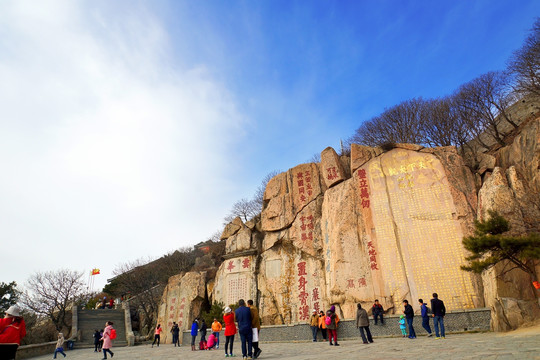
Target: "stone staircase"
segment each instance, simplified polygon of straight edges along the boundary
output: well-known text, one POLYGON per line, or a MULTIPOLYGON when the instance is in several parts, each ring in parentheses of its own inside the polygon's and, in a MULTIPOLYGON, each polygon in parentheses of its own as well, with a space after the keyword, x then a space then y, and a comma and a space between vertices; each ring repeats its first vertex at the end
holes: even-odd
POLYGON ((125 313, 123 309, 101 309, 95 310, 79 309, 78 314, 78 329, 81 335, 81 340, 77 343, 76 347, 93 347, 94 342, 93 333, 97 328, 98 331, 105 328, 105 324, 108 320, 113 322, 113 328, 116 329, 117 337, 113 342, 113 346, 115 347, 128 345, 126 337, 125 322, 125 313))

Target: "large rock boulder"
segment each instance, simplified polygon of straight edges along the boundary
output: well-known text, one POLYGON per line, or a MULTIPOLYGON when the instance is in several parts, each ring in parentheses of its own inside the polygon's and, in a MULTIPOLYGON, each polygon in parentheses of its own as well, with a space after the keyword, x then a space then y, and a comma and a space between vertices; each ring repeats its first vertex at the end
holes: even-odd
POLYGON ((330 188, 332 186, 346 179, 346 174, 343 167, 342 163, 339 157, 333 148, 328 147, 321 152, 321 169, 322 177, 325 183, 326 187, 330 188))
POLYGON ((264 198, 265 206, 261 214, 263 231, 277 231, 290 226, 299 212, 312 201, 322 194, 326 186, 321 184, 318 165, 313 163, 299 165, 289 170, 285 173, 280 174, 271 179, 265 191, 264 198))
POLYGON ((172 336, 168 330, 172 327, 173 321, 178 323, 181 330, 185 330, 189 329, 194 318, 200 314, 206 291, 206 272, 190 272, 174 276, 170 278, 167 285, 164 290, 162 298, 159 306, 158 317, 158 322, 166 329, 162 334, 162 342, 167 343, 172 343, 172 336))

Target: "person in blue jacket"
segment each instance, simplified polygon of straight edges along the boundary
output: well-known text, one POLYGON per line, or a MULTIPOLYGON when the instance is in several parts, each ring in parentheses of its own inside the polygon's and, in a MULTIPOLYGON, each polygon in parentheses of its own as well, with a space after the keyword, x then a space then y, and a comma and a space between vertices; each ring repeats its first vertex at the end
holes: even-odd
POLYGON ((192 351, 194 351, 196 350, 195 345, 196 338, 198 334, 198 318, 195 318, 192 324, 191 330, 191 334, 192 338, 191 345, 192 351))
POLYGON ((238 331, 240 335, 243 359, 252 358, 252 335, 253 337, 252 329, 251 312, 249 308, 244 305, 246 305, 244 300, 240 299, 238 303, 239 307, 236 309, 235 314, 236 320, 238 324, 238 331))
POLYGON ((430 323, 429 318, 428 309, 425 303, 423 303, 423 299, 418 299, 421 311, 422 322, 422 326, 428 333, 428 337, 432 337, 432 331, 430 327, 430 323))

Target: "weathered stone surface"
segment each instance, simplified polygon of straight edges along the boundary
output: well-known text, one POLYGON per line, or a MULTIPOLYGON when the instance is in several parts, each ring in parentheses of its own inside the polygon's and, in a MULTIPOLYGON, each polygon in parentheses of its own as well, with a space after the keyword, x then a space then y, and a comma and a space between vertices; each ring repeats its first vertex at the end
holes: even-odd
POLYGON ((370 266, 368 240, 367 241, 365 220, 363 217, 358 179, 352 178, 326 191, 322 209, 321 227, 323 240, 323 257, 325 262, 324 273, 326 280, 325 284, 328 304, 337 304, 344 318, 353 318, 356 313, 356 304, 360 302, 368 309, 374 299, 378 298, 387 310, 389 304, 384 296, 379 290, 381 283, 376 275, 372 273, 370 266))
MULTIPOLYGON (((458 219, 464 236, 474 235, 474 220, 476 216, 478 205, 477 191, 478 189, 474 176, 470 170, 466 165, 463 159, 458 153, 455 147, 451 146, 441 147, 433 148, 432 154, 441 162, 446 177, 449 190, 456 210, 455 214, 452 214, 453 219, 458 219)), ((484 305, 477 304, 479 307, 484 305)))
POLYGON ((232 222, 226 225, 222 234, 220 238, 220 240, 224 240, 237 233, 243 226, 244 225, 240 217, 236 217, 232 222))
POLYGON ((527 232, 535 231, 536 232, 540 232, 540 203, 539 194, 535 193, 528 188, 520 175, 514 166, 512 166, 506 170, 506 175, 510 187, 521 211, 523 219, 527 232))
POLYGON ((247 250, 251 248, 251 238, 252 232, 247 226, 242 226, 240 230, 226 240, 226 254, 230 254, 247 250))
POLYGON ((525 226, 521 211, 512 191, 509 187, 506 177, 501 168, 496 167, 490 177, 484 183, 479 192, 478 199, 479 197, 478 220, 482 221, 488 218, 488 211, 493 210, 497 211, 511 223, 511 233, 517 235, 523 234, 525 230, 525 226))
POLYGON ((322 249, 321 226, 321 208, 323 200, 323 197, 319 197, 310 203, 300 212, 291 226, 288 230, 288 241, 292 242, 293 246, 297 249, 315 257, 319 254, 322 249))
POLYGON ((481 175, 485 173, 487 171, 493 171, 496 165, 496 159, 494 156, 487 154, 482 153, 478 155, 479 159, 478 169, 477 173, 481 175))
POLYGON ((340 161, 342 165, 343 170, 345 175, 346 180, 347 179, 351 177, 351 160, 350 156, 343 155, 341 156, 340 157, 340 161))
POLYGON ((423 149, 425 147, 420 145, 415 144, 403 143, 398 143, 394 145, 396 149, 397 148, 408 150, 419 151, 423 149))
POLYGON ((515 165, 517 172, 521 174, 524 181, 534 194, 540 194, 540 118, 536 118, 525 126, 519 135, 517 135, 512 144, 499 150, 497 154, 497 165, 505 169, 515 165))
POLYGON ((487 271, 482 276, 484 287, 485 305, 492 309, 492 317, 491 326, 494 331, 507 331, 515 329, 524 324, 531 323, 540 316, 540 310, 534 289, 531 283, 531 279, 529 275, 519 269, 507 271, 513 264, 502 263, 487 271))
MULTIPOLYGON (((185 274, 180 274, 170 278, 167 285, 164 290, 158 313, 158 322, 166 329, 171 329, 173 320, 178 323, 182 331, 190 328, 192 320, 200 314, 202 304, 205 298, 206 282, 206 272, 189 272, 185 274)), ((172 336, 169 331, 164 331, 161 336, 161 341, 165 343, 172 343, 172 336)))
MULTIPOLYGON (((373 283, 383 285, 378 295, 391 297, 396 309, 401 308, 401 300, 406 299, 428 298, 432 292, 436 292, 446 299, 447 308, 470 308, 475 306, 473 278, 459 270, 465 255, 461 242, 463 231, 459 211, 463 211, 465 216, 471 206, 461 204, 459 209, 454 199, 466 199, 467 188, 453 192, 454 186, 450 185, 452 178, 448 176, 439 157, 446 162, 454 156, 459 157, 455 152, 442 150, 439 156, 432 154, 400 149, 394 149, 368 162, 352 176, 363 189, 367 185, 367 191, 360 190, 364 219, 368 219, 371 213, 373 225, 365 228, 374 230, 366 232, 373 277, 380 279, 373 283), (424 244, 432 250, 428 253, 419 250, 424 244), (445 269, 440 272, 433 269, 445 269)), ((474 178, 470 175, 470 187, 474 188, 474 178)), ((410 303, 416 308, 414 301, 410 303)))
POLYGON ((250 299, 255 299, 257 292, 257 280, 255 274, 255 263, 256 259, 254 255, 245 255, 240 257, 230 258, 225 260, 220 267, 216 275, 216 284, 214 285, 211 297, 213 301, 222 302, 227 306, 231 304, 236 304, 239 299, 249 300, 250 299))
POLYGON ((350 167, 352 173, 372 158, 376 156, 374 149, 369 147, 356 144, 351 144, 351 148, 350 167))
POLYGON ((264 201, 267 203, 263 210, 261 215, 263 231, 275 231, 283 229, 291 225, 295 217, 303 208, 317 197, 322 194, 326 186, 320 183, 319 169, 318 165, 313 163, 299 165, 271 179, 265 192, 264 201))
POLYGON ((262 254, 258 284, 261 295, 259 309, 263 324, 288 324, 307 321, 313 308, 324 309, 329 305, 325 301, 324 288, 320 285, 325 282, 322 278, 322 265, 319 259, 310 256, 297 249, 289 241, 285 241, 262 254))
POLYGON ((321 175, 325 183, 328 188, 346 179, 345 172, 339 157, 333 148, 328 147, 321 152, 321 175))

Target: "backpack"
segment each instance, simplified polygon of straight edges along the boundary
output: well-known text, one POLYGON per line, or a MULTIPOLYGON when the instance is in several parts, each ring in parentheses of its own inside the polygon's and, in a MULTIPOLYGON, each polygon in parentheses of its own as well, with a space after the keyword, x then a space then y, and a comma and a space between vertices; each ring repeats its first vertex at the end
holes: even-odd
POLYGON ((207 348, 207 342, 205 340, 201 340, 199 344, 199 350, 206 350, 207 348))
POLYGON ((326 316, 325 320, 325 324, 328 325, 330 325, 332 321, 331 322, 331 318, 330 316, 326 316))
POLYGON ((112 340, 116 339, 117 335, 117 334, 115 329, 111 329, 110 336, 109 336, 111 340, 112 340))

